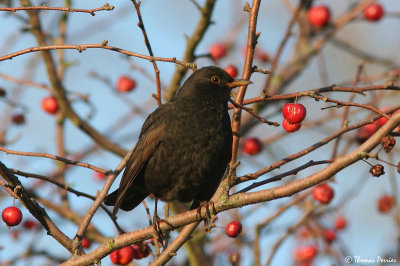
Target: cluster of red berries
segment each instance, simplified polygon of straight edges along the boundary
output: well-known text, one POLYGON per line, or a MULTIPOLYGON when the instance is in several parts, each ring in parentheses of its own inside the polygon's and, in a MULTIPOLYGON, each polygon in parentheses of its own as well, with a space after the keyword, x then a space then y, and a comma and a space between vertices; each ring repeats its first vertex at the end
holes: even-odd
MULTIPOLYGON (((323 5, 315 5, 310 8, 307 13, 308 22, 313 26, 317 28, 322 28, 328 25, 330 20, 331 14, 330 10, 327 6, 323 5)), ((379 21, 384 15, 384 10, 381 4, 377 3, 373 3, 364 8, 363 12, 363 16, 365 20, 372 21, 379 21)))
MULTIPOLYGON (((315 244, 308 244, 310 245, 299 246, 294 249, 293 256, 298 265, 310 265, 312 260, 315 258, 318 253, 318 246, 315 244)), ((329 244, 333 242, 336 238, 337 232, 342 230, 346 228, 347 224, 346 218, 342 216, 338 216, 335 220, 333 229, 327 229, 323 230, 321 235, 325 241, 329 244)), ((307 226, 304 230, 300 231, 302 238, 308 238, 312 235, 312 231, 307 226)))
POLYGON ((334 228, 332 229, 325 229, 323 232, 323 236, 325 240, 328 244, 332 243, 336 238, 336 236, 337 232, 343 230, 347 225, 347 219, 342 216, 340 216, 336 218, 334 224, 334 228))
POLYGON ((289 133, 294 132, 300 129, 301 125, 301 122, 305 119, 306 115, 306 109, 302 104, 294 103, 286 103, 283 108, 282 112, 284 119, 282 123, 283 128, 289 133))
MULTIPOLYGON (((303 104, 295 103, 286 103, 283 108, 282 112, 284 119, 282 123, 282 127, 289 133, 294 132, 300 129, 302 121, 305 119, 307 113, 306 109, 303 104)), ((249 137, 243 142, 242 149, 243 153, 250 155, 257 155, 262 149, 262 142, 257 138, 253 137, 249 137)))
MULTIPOLYGON (((329 204, 332 200, 334 196, 334 191, 330 185, 326 183, 323 183, 313 188, 312 193, 313 196, 315 200, 323 204, 329 204)), ((336 232, 345 228, 347 223, 346 219, 344 217, 340 216, 335 220, 335 228, 333 229, 325 229, 323 232, 323 236, 326 242, 330 243, 334 241, 336 238, 336 232)))
MULTIPOLYGON (((305 108, 302 104, 294 103, 286 103, 283 108, 282 112, 284 119, 282 123, 283 128, 289 133, 297 131, 301 127, 301 123, 305 118, 307 113, 305 108)), ((261 141, 257 138, 253 137, 249 137, 243 142, 242 149, 243 153, 250 155, 257 155, 262 149, 263 145, 261 141)))
POLYGON ((127 246, 120 249, 116 250, 111 253, 110 254, 110 258, 113 264, 116 264, 125 265, 129 263, 134 259, 140 259, 148 257, 150 253, 150 249, 148 245, 142 243, 138 243, 131 246, 127 246))

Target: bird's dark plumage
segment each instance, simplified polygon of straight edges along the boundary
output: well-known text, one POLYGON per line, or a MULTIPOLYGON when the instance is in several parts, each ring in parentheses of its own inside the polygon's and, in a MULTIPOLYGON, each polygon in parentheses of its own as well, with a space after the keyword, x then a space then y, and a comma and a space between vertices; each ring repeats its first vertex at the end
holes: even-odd
POLYGON ((232 134, 227 105, 232 88, 252 82, 241 80, 234 80, 223 70, 217 67, 205 67, 194 72, 185 82, 174 99, 158 108, 148 116, 143 126, 136 146, 128 161, 118 189, 106 197, 104 201, 106 205, 114 206, 114 216, 119 208, 128 211, 134 208, 151 193, 162 200, 188 202, 194 200, 192 207, 200 202, 211 199, 217 188, 231 158, 232 134))

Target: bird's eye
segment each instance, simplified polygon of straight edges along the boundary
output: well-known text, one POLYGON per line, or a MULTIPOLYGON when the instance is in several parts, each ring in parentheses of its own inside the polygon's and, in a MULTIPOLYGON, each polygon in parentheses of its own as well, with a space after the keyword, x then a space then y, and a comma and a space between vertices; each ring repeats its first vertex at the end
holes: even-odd
POLYGON ((216 76, 213 76, 210 78, 211 82, 215 84, 219 84, 220 82, 220 78, 219 77, 215 75, 216 76))

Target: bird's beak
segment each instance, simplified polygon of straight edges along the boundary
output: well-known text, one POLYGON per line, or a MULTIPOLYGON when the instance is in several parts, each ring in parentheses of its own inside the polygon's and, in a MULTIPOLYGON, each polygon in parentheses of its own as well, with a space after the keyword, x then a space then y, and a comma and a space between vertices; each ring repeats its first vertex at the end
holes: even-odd
POLYGON ((231 88, 231 89, 241 86, 245 86, 251 84, 253 84, 251 83, 253 82, 246 80, 237 79, 229 83, 227 83, 227 87, 231 88))

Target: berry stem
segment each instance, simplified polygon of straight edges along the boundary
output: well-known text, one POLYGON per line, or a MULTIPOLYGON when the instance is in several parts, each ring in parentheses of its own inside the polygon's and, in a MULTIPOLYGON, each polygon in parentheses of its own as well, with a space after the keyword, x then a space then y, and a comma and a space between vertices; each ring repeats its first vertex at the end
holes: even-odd
POLYGON ((361 160, 365 162, 368 164, 372 167, 373 165, 369 163, 369 162, 364 159, 361 160))
POLYGON ((382 159, 378 158, 375 158, 379 161, 385 163, 391 166, 397 167, 397 165, 391 163, 382 159))
POLYGON ((13 191, 13 207, 15 207, 15 188, 13 191))

